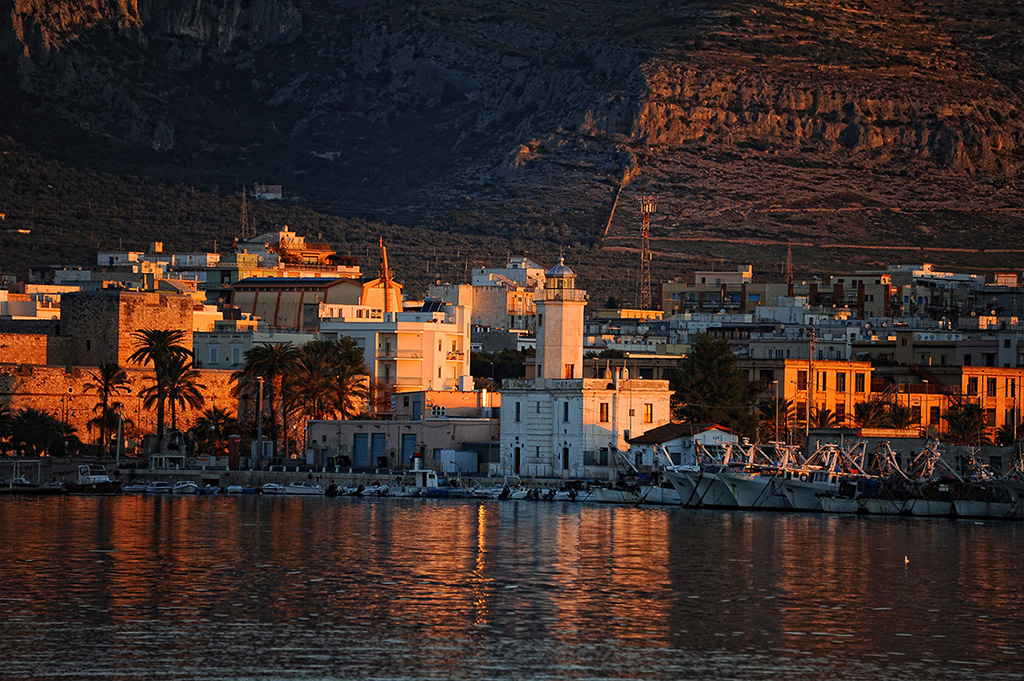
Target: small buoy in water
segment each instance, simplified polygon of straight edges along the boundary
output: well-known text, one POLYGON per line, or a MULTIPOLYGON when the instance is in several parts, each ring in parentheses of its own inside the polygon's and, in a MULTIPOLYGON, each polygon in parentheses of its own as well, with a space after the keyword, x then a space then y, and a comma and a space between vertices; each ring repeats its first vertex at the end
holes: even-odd
POLYGON ((905 554, 905 564, 909 564, 909 556, 908 558, 905 554))

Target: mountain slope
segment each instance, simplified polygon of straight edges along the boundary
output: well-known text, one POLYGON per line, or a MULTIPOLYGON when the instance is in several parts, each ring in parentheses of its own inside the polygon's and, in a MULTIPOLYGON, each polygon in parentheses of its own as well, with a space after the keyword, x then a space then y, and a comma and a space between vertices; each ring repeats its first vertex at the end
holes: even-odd
POLYGON ((254 181, 281 182, 292 200, 326 213, 436 229, 591 248, 598 246, 626 282, 637 230, 634 198, 643 192, 660 195, 654 227, 656 275, 669 276, 714 260, 773 266, 790 243, 802 269, 865 265, 889 258, 929 259, 977 269, 1012 267, 1020 255, 957 249, 1021 249, 1019 175, 1024 139, 1021 99, 1022 9, 997 0, 974 2, 936 1, 778 2, 771 1, 617 2, 333 2, 266 0, 63 0, 8 0, 0 41, 2 71, 19 101, 0 117, 5 132, 32 150, 83 166, 229 192, 254 181), (847 249, 832 258, 826 245, 887 247, 893 251, 847 249))

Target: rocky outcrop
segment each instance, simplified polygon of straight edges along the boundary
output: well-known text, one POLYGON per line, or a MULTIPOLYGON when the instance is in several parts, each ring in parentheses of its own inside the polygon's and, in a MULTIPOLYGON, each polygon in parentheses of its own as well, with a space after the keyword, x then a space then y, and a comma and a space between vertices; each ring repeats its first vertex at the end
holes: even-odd
MULTIPOLYGON (((809 147, 825 153, 848 153, 879 162, 923 157, 951 170, 1014 175, 1018 169, 1018 153, 1024 143, 1024 118, 1013 104, 991 98, 957 102, 940 102, 907 94, 901 97, 873 96, 853 82, 846 87, 785 82, 756 75, 727 75, 682 68, 677 64, 655 63, 648 67, 647 90, 638 102, 631 133, 633 141, 656 148, 671 148, 695 143, 757 146, 796 151, 809 147)), ((622 118, 622 104, 615 102, 610 113, 589 113, 580 131, 593 134, 617 132, 622 125, 604 126, 594 121, 622 118)))

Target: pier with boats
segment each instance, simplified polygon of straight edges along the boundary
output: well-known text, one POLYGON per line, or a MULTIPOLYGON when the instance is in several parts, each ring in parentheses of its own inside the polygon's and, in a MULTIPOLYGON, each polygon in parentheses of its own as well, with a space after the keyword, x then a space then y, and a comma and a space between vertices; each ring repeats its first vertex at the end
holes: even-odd
POLYGON ((1024 520, 1024 465, 1018 456, 1003 473, 995 470, 975 454, 960 455, 952 464, 938 442, 929 442, 905 464, 886 441, 870 449, 863 440, 848 444, 824 443, 806 455, 799 447, 778 443, 725 442, 712 447, 700 444, 690 462, 675 462, 665 448, 656 448, 655 465, 640 470, 626 455, 619 456, 619 471, 615 480, 446 475, 425 466, 421 457, 413 457, 411 469, 366 471, 284 466, 267 470, 233 471, 210 469, 109 469, 101 463, 79 464, 71 479, 42 481, 40 464, 34 483, 15 466, 15 474, 0 482, 0 495, 122 494, 322 496, 372 499, 388 497, 579 502, 701 509, 1024 520))

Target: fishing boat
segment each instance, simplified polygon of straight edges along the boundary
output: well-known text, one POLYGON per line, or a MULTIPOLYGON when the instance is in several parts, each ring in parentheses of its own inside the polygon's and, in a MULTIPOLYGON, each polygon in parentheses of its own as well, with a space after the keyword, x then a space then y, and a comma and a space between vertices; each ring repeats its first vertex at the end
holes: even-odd
POLYGON ((318 496, 324 496, 326 489, 319 485, 313 485, 307 482, 290 482, 284 489, 284 494, 289 495, 318 496))
POLYGON ((76 482, 67 484, 67 489, 70 494, 114 495, 119 491, 120 483, 113 480, 109 476, 105 467, 99 464, 84 464, 77 467, 78 478, 76 482))
POLYGON ((27 495, 48 495, 67 494, 67 489, 66 485, 58 483, 40 483, 32 482, 22 476, 16 476, 6 480, 0 484, 0 494, 27 495))
POLYGON ((195 495, 199 493, 200 487, 196 482, 189 480, 177 481, 170 491, 174 494, 181 495, 187 494, 191 495, 195 495))

